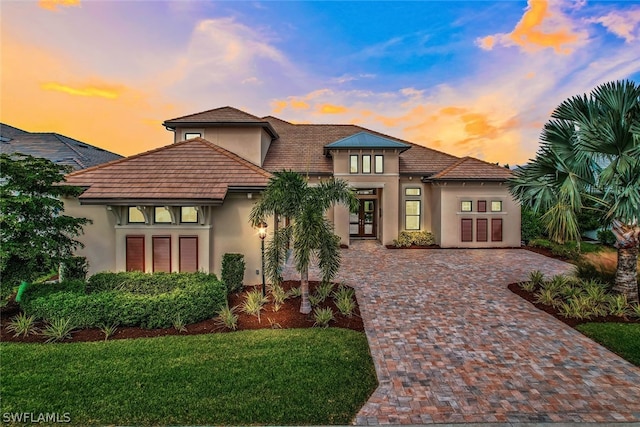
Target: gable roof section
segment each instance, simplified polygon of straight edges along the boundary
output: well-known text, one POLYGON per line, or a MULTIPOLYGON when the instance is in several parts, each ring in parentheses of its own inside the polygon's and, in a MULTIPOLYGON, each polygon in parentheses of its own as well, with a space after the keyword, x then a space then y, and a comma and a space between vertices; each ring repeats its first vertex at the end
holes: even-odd
POLYGON ((0 152, 7 154, 19 153, 47 159, 57 164, 70 166, 75 170, 87 168, 122 158, 122 156, 57 133, 33 133, 2 124, 0 128, 0 133, 3 139, 0 143, 0 152))
POLYGON ((402 151, 408 150, 411 146, 407 144, 396 141, 366 132, 363 131, 341 139, 332 143, 325 145, 324 149, 325 155, 329 150, 336 149, 347 149, 351 148, 358 149, 396 149, 402 151))
POLYGON ((256 126, 264 128, 272 138, 277 138, 278 135, 269 122, 258 117, 232 107, 227 106, 189 115, 167 120, 162 125, 170 129, 174 129, 178 126, 201 126, 205 124, 214 124, 220 126, 235 126, 239 125, 246 126, 256 126))
POLYGON ((508 169, 497 165, 488 163, 472 157, 464 157, 445 169, 425 179, 430 181, 437 180, 445 181, 448 180, 473 180, 496 181, 504 181, 508 179, 512 176, 512 172, 508 169))
POLYGON ((66 176, 68 184, 88 188, 79 198, 82 203, 114 203, 130 201, 144 202, 173 201, 181 200, 205 203, 221 202, 229 190, 238 189, 261 189, 266 186, 271 174, 239 156, 201 138, 194 138, 92 168, 72 173, 66 176))

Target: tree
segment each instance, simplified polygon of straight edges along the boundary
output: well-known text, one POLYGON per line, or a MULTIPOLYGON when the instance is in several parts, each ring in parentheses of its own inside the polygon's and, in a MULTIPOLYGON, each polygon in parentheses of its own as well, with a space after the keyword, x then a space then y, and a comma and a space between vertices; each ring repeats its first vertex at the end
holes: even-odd
POLYGON ((288 244, 293 240, 293 251, 296 269, 301 275, 302 302, 300 312, 306 314, 310 312, 308 273, 312 258, 317 258, 323 281, 329 282, 339 270, 340 262, 339 237, 335 235, 333 226, 324 215, 333 204, 340 203, 354 209, 358 201, 345 180, 336 179, 323 181, 315 186, 309 186, 303 175, 290 171, 275 172, 261 198, 251 210, 250 221, 255 227, 268 216, 282 216, 290 219, 290 223, 279 227, 273 234, 266 251, 266 261, 265 272, 272 283, 279 283, 280 265, 285 256, 288 244))
POLYGON ((551 238, 561 242, 568 239, 579 240, 578 214, 584 209, 593 209, 599 211, 602 223, 612 225, 618 251, 618 261, 614 289, 626 295, 629 301, 638 301, 637 265, 640 228, 638 221, 640 214, 640 85, 630 81, 605 83, 593 89, 589 95, 575 96, 564 101, 552 113, 552 119, 546 123, 542 132, 540 149, 532 162, 516 171, 509 185, 511 193, 524 204, 530 206, 534 211, 544 213, 542 217, 551 238))
POLYGON ((83 191, 78 188, 59 184, 64 181, 64 173, 71 170, 66 167, 57 165, 46 159, 23 155, 0 154, 0 272, 3 288, 10 288, 23 280, 31 280, 55 267, 62 261, 70 257, 75 248, 82 246, 75 238, 81 234, 83 225, 90 222, 86 219, 63 215, 63 203, 60 197, 77 196, 83 191))

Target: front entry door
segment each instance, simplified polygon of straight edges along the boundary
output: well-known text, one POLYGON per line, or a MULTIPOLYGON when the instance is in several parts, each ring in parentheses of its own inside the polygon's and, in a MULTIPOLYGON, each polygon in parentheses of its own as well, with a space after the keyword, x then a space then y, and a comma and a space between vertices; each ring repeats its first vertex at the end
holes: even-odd
POLYGON ((369 237, 376 238, 376 200, 369 200, 361 199, 359 202, 359 210, 350 214, 350 235, 353 237, 369 237))

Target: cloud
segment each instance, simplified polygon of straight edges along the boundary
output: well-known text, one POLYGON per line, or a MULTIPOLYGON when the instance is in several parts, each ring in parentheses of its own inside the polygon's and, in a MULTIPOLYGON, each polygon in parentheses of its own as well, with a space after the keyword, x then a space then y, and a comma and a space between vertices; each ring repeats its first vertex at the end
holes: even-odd
POLYGON ((322 104, 317 107, 317 111, 321 113, 322 114, 339 114, 344 113, 348 111, 347 107, 340 105, 326 104, 322 104))
POLYGON ((614 11, 600 17, 587 20, 590 23, 599 23, 611 33, 623 39, 629 43, 639 39, 640 37, 640 7, 622 12, 614 11))
POLYGON ((38 4, 41 8, 52 11, 57 11, 59 6, 62 7, 76 6, 80 6, 80 0, 39 0, 38 4))
POLYGON ((587 32, 576 29, 576 24, 561 10, 562 2, 550 2, 546 0, 528 0, 528 6, 521 19, 511 33, 499 33, 476 39, 476 45, 485 50, 491 50, 498 45, 505 46, 517 46, 528 53, 551 47, 558 54, 570 54, 578 46, 586 40, 587 32))
POLYGON ((56 91, 76 96, 93 97, 100 97, 110 99, 115 99, 119 97, 123 90, 122 86, 104 85, 102 87, 98 86, 87 85, 80 87, 73 87, 55 82, 47 82, 40 85, 41 89, 48 91, 56 91))

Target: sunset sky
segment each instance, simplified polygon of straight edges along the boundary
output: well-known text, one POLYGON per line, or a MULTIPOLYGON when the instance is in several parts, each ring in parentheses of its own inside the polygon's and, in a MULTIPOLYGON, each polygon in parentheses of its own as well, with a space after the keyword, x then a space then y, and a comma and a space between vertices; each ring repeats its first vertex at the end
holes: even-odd
POLYGON ((0 1, 1 53, 0 120, 28 131, 57 132, 127 156, 171 143, 173 135, 160 125, 166 119, 228 105, 258 116, 273 115, 295 123, 353 123, 460 156, 469 155, 493 162, 523 164, 536 153, 540 130, 555 106, 567 97, 587 92, 598 84, 617 79, 640 80, 640 3, 629 1, 540 1, 300 2, 120 1, 69 0, 0 1))

